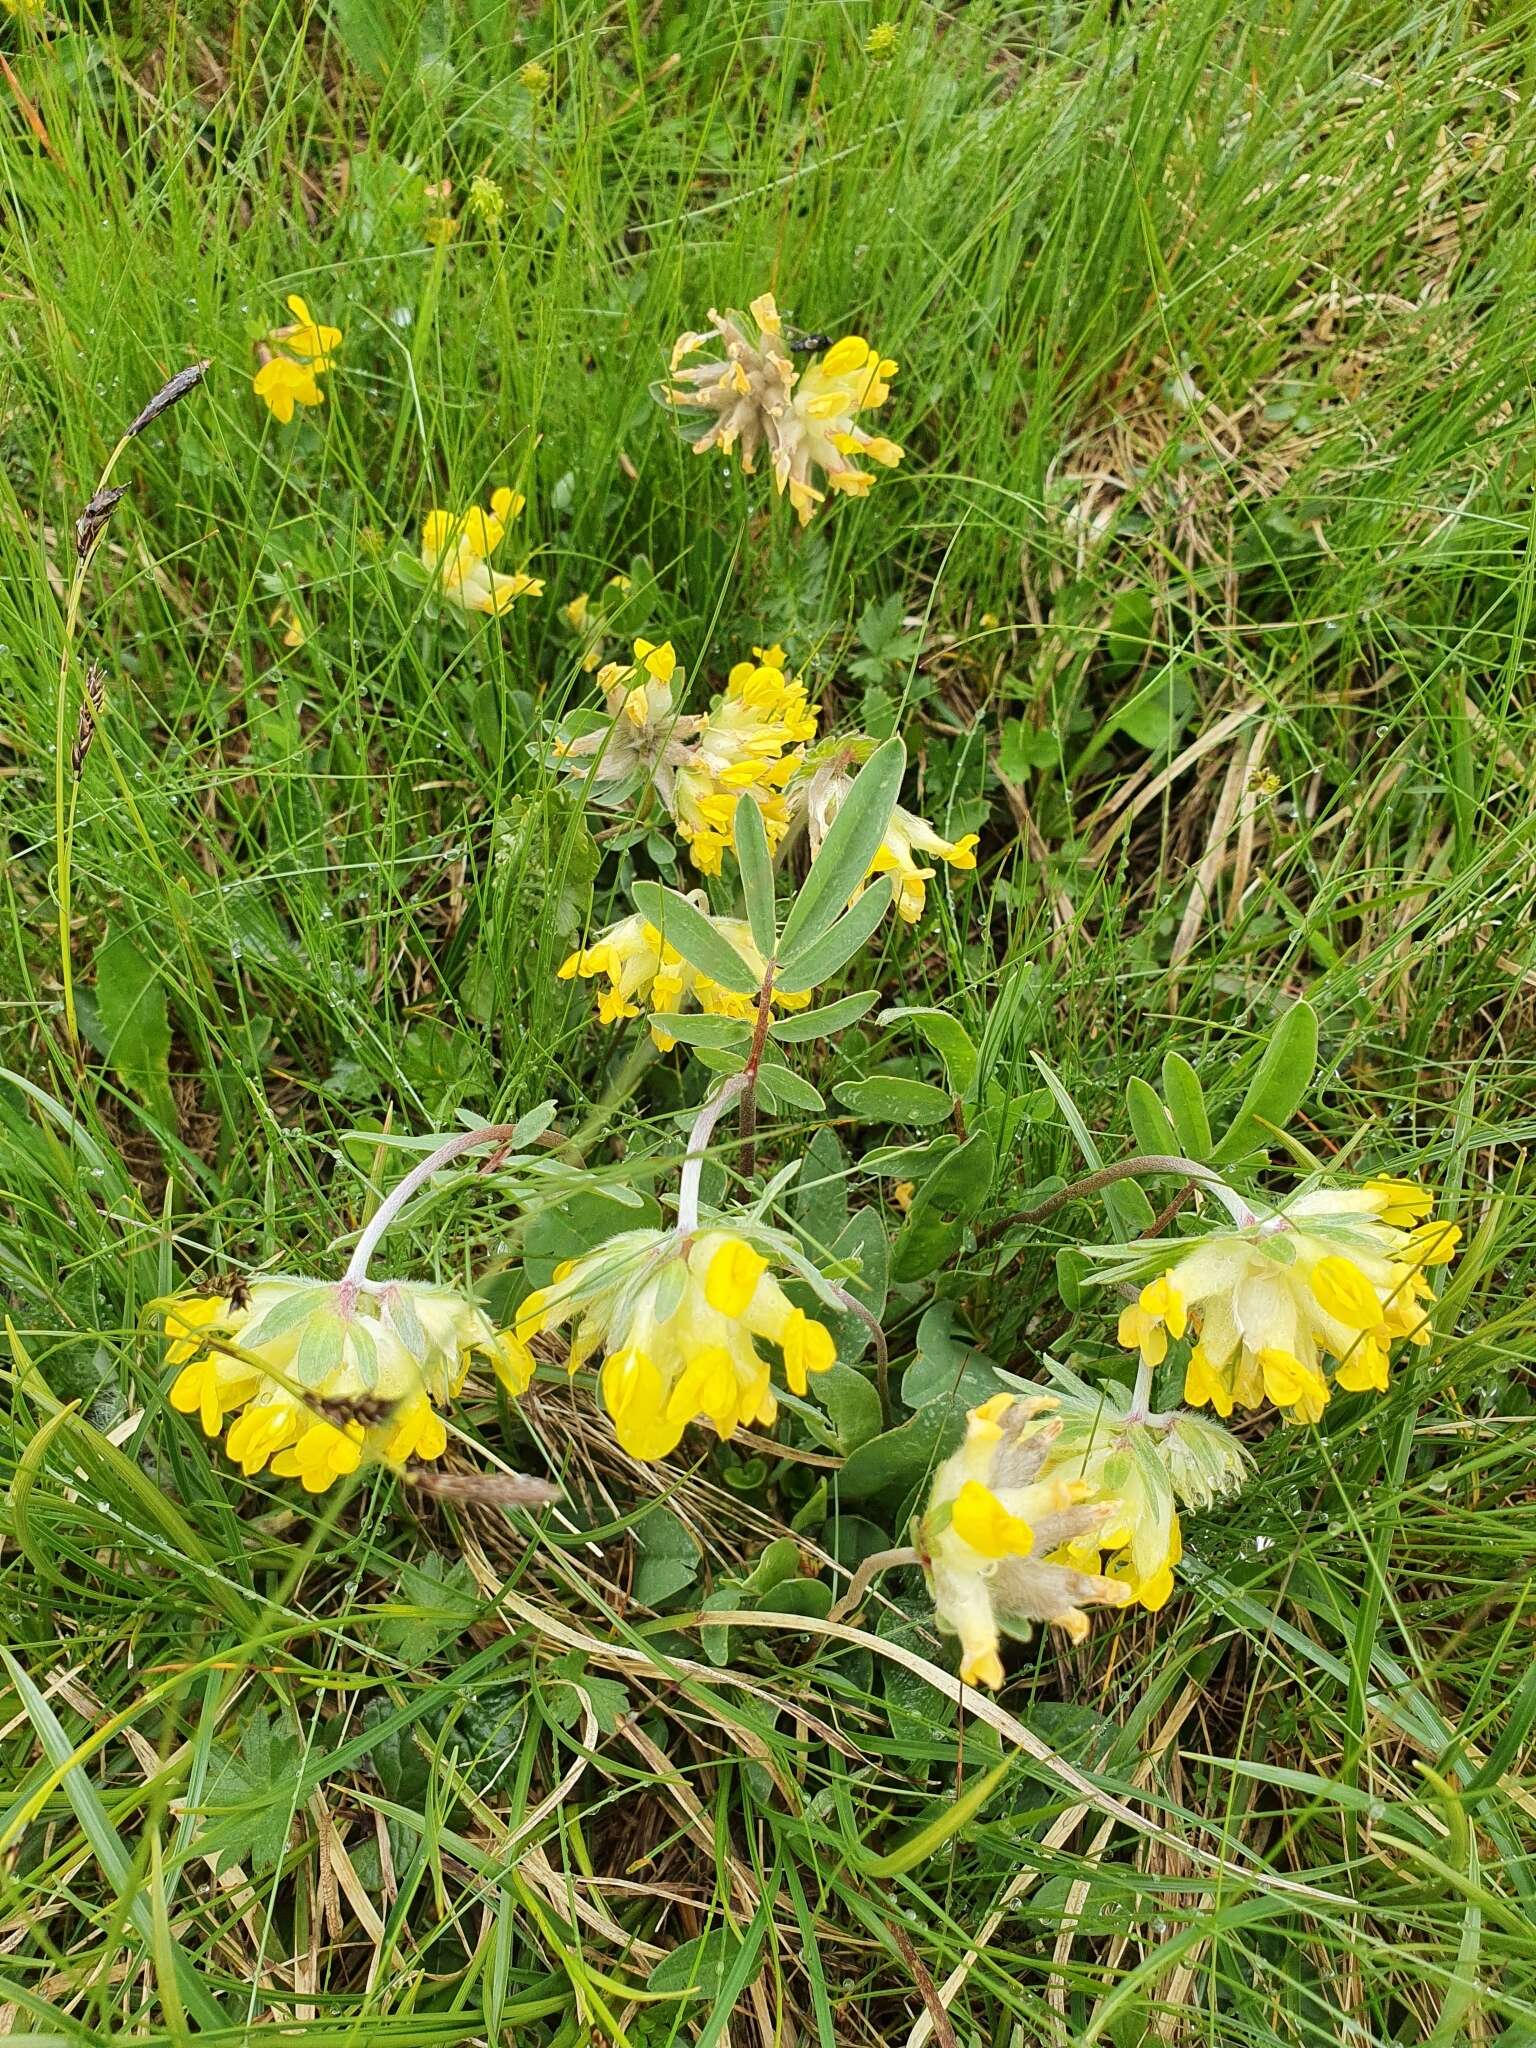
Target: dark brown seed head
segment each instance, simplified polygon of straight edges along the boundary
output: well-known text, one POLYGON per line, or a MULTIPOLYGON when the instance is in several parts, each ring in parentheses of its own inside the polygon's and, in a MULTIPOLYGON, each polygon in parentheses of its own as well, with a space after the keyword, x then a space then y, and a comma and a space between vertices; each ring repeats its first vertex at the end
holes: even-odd
POLYGON ((75 530, 77 554, 82 561, 92 552, 116 505, 126 493, 127 485, 97 491, 88 502, 77 519, 75 530))
POLYGON ((125 439, 134 437, 178 402, 202 381, 211 366, 210 358, 190 366, 175 374, 147 404, 126 431, 125 439))
POLYGON ((81 703, 75 738, 70 757, 71 776, 77 780, 81 773, 95 733, 98 714, 104 698, 105 672, 99 665, 91 664, 87 669, 85 681, 85 695, 81 703))

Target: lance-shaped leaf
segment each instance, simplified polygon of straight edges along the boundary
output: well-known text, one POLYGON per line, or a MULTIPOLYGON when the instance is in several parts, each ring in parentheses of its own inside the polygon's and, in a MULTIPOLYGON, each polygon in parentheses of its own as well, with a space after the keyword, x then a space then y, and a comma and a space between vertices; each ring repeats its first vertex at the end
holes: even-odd
POLYGON ((733 819, 733 838, 740 871, 746 910, 754 941, 766 960, 773 955, 777 938, 775 890, 771 856, 761 808, 750 796, 744 794, 738 798, 733 819))
POLYGON ((763 979, 705 915, 683 895, 651 880, 633 883, 630 894, 638 909, 693 967, 720 986, 735 994, 756 995, 763 979))
POLYGON ((770 1037, 782 1043, 796 1043, 836 1033, 862 1018, 878 999, 878 991, 871 990, 848 996, 832 1003, 777 1019, 770 1027, 770 1037))
POLYGON ((1305 1001, 1298 1001, 1285 1012, 1275 1029, 1231 1126, 1212 1154, 1212 1163, 1222 1165, 1270 1142, 1271 1132, 1266 1126, 1283 1126, 1297 1107, 1310 1083, 1317 1058, 1318 1026, 1316 1014, 1305 1001))
POLYGON ((651 1019, 652 1028, 689 1045, 728 1051, 747 1051, 752 1038, 752 1026, 746 1021, 704 1013, 669 1013, 656 1013, 651 1019))
POLYGON ((1198 1161, 1206 1161, 1212 1149, 1212 1134, 1200 1080, 1190 1062, 1179 1053, 1171 1051, 1165 1056, 1162 1066, 1163 1096, 1178 1139, 1178 1151, 1198 1161))
POLYGON ((847 912, 827 929, 792 954, 787 952, 777 971, 778 986, 794 994, 815 987, 835 973, 870 940, 892 899, 892 877, 880 876, 847 912))
POLYGON ((786 921, 779 950, 786 960, 825 933, 867 875, 885 835, 899 794, 906 761, 904 745, 898 737, 882 744, 858 772, 841 804, 786 921))
POLYGON ((901 1022, 909 1023, 943 1059, 952 1092, 958 1096, 969 1097, 974 1090, 979 1067, 979 1055, 973 1042, 958 1020, 941 1008, 921 1006, 897 1006, 883 1010, 878 1022, 883 1026, 901 1022))

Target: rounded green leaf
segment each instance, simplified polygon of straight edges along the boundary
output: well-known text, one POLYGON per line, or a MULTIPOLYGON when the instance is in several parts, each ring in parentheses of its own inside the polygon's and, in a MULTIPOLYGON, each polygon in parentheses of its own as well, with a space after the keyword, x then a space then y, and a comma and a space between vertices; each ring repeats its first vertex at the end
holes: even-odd
POLYGON ((871 990, 852 995, 823 1006, 778 1018, 770 1027, 770 1037, 781 1043, 796 1043, 834 1034, 861 1019, 878 999, 878 991, 871 990))
POLYGON ((951 1115, 954 1102, 947 1092, 931 1084, 894 1076, 875 1076, 868 1079, 837 1084, 833 1091, 837 1099, 862 1118, 919 1126, 943 1121, 951 1115))
POLYGON ((1184 1155, 1202 1162, 1208 1159, 1212 1148, 1212 1133, 1199 1077, 1190 1062, 1179 1053, 1171 1051, 1165 1056, 1162 1066, 1163 1097, 1178 1141, 1177 1149, 1184 1155))

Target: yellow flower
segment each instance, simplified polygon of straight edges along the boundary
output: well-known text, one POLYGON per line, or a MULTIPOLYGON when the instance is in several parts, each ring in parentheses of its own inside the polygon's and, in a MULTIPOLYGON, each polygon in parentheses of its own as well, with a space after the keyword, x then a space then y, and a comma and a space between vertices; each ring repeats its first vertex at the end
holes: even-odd
POLYGON ((700 872, 719 874, 723 852, 731 845, 736 801, 744 793, 762 810, 770 850, 776 849, 790 825, 783 788, 803 763, 802 743, 815 737, 820 706, 811 704, 803 683, 786 675, 782 648, 754 649, 755 661, 740 661, 731 668, 724 691, 710 712, 697 722, 697 738, 676 777, 675 795, 669 808, 700 872))
POLYGON ((505 194, 501 186, 484 174, 477 174, 471 181, 468 198, 469 207, 487 227, 496 227, 505 215, 507 203, 505 194))
POLYGON ((1387 1390, 1390 1353, 1397 1342, 1429 1343, 1426 1303, 1434 1298, 1423 1268, 1452 1258, 1460 1228, 1430 1219, 1432 1193, 1409 1182, 1373 1181, 1355 1190, 1321 1190, 1298 1197, 1250 1226, 1219 1232, 1182 1247, 1119 1317, 1119 1341, 1154 1366, 1166 1356, 1168 1339, 1194 1333, 1183 1396, 1193 1407, 1211 1405, 1223 1416, 1270 1401, 1292 1422, 1316 1422, 1331 1396, 1325 1363, 1333 1360, 1333 1382, 1348 1391, 1387 1390))
POLYGON ((518 1312, 515 1335, 523 1342, 575 1319, 568 1360, 572 1373, 601 1351, 600 1393, 621 1447, 640 1460, 669 1456, 692 1421, 704 1421, 724 1440, 745 1423, 773 1424, 778 1412, 769 1363, 756 1348, 759 1341, 777 1346, 787 1386, 798 1395, 806 1394, 809 1375, 826 1370, 835 1360, 835 1341, 824 1325, 790 1302, 769 1267, 784 1264, 816 1282, 790 1240, 754 1224, 735 1229, 711 1228, 681 1236, 676 1231, 642 1230, 621 1234, 597 1250, 558 1268, 550 1287, 530 1294, 518 1312))
POLYGON ((899 30, 896 24, 886 21, 873 26, 865 40, 864 49, 866 54, 878 58, 885 58, 893 52, 899 38, 899 30))
POLYGON ((447 1433, 439 1411, 461 1387, 474 1353, 483 1354, 513 1394, 524 1390, 534 1370, 531 1352, 511 1331, 498 1331, 473 1301, 454 1289, 398 1282, 338 1284, 275 1276, 256 1281, 238 1296, 181 1294, 152 1305, 161 1313, 169 1365, 177 1369, 169 1399, 178 1412, 197 1415, 207 1436, 225 1435, 225 1452, 249 1477, 269 1465, 276 1477, 297 1477, 308 1491, 317 1493, 366 1462, 399 1468, 412 1461, 436 1459, 446 1449, 447 1433))
POLYGON ((759 449, 767 447, 777 491, 788 494, 803 525, 827 495, 812 479, 821 472, 830 490, 864 496, 873 478, 855 460, 862 455, 887 467, 902 461, 899 446, 858 426, 856 414, 883 405, 897 366, 856 335, 844 338, 801 373, 784 345, 782 323, 772 294, 764 294, 751 302, 750 313, 709 311, 710 329, 682 334, 672 348, 669 380, 652 387, 657 399, 685 418, 695 454, 739 450, 743 472, 753 474, 759 449), (695 364, 687 361, 708 344, 720 351, 695 364))
MULTIPOLYGON (((755 1014, 756 998, 724 989, 690 965, 645 917, 636 912, 599 933, 592 943, 571 953, 558 969, 558 979, 604 978, 609 986, 599 994, 598 1016, 605 1024, 640 1016, 643 1004, 655 1013, 677 1013, 691 1000, 707 1013, 749 1020, 755 1014)), ((710 921, 762 979, 767 965, 754 943, 746 921, 710 915, 710 921)), ((773 1003, 787 1010, 803 1009, 810 1001, 810 991, 785 991, 774 988, 773 1003)), ((669 1050, 676 1041, 653 1021, 650 1032, 660 1050, 669 1050)))
POLYGON ((303 646, 308 636, 306 627, 294 605, 280 603, 272 612, 269 623, 274 626, 282 624, 285 629, 282 635, 282 645, 292 649, 303 646))
POLYGON ((323 403, 325 395, 319 384, 315 364, 298 362, 281 355, 274 355, 258 369, 252 380, 253 390, 280 423, 286 425, 292 420, 296 406, 317 407, 323 403))
POLYGON ((458 232, 460 224, 457 218, 448 214, 434 214, 426 217, 423 224, 423 233, 428 243, 434 246, 445 246, 452 242, 458 232))
POLYGON ((523 65, 518 74, 519 81, 530 94, 540 94, 546 89, 550 81, 550 74, 542 64, 535 60, 530 60, 523 65))
POLYGON ((634 664, 605 664, 596 677, 609 724, 573 737, 563 733, 555 740, 555 756, 584 782, 591 780, 610 799, 652 792, 670 812, 675 804, 677 771, 690 759, 689 744, 700 730, 702 719, 682 713, 679 707, 686 677, 671 642, 633 641, 634 664))
POLYGON ((1089 1604, 1122 1605, 1133 1596, 1127 1584, 1050 1559, 1069 1545, 1090 1541, 1113 1510, 1106 1504, 1087 1504, 1090 1489, 1082 1479, 1044 1470, 1062 1430, 1060 1421, 1038 1419, 1057 1405, 1049 1398, 1021 1400, 1001 1393, 970 1412, 964 1443, 939 1469, 916 1534, 941 1628, 960 1637, 962 1680, 995 1688, 1004 1682, 999 1640, 1004 1631, 1027 1638, 1033 1621, 1058 1625, 1076 1642, 1087 1636, 1089 1604))
POLYGON ((501 541, 508 525, 520 515, 526 501, 521 494, 504 487, 492 493, 489 515, 476 506, 461 514, 431 509, 423 522, 420 553, 423 565, 436 576, 443 597, 461 610, 500 615, 521 597, 542 595, 544 581, 521 573, 507 575, 491 568, 487 559, 501 541))
POLYGON ((331 369, 331 354, 343 341, 342 330, 317 323, 305 300, 297 294, 290 294, 285 302, 294 317, 292 324, 271 330, 267 337, 268 343, 303 361, 309 362, 317 373, 331 369))
MULTIPOLYGON (((951 843, 920 817, 897 804, 883 840, 868 870, 869 879, 885 873, 892 874, 898 915, 907 923, 917 923, 926 904, 926 882, 934 876, 934 867, 918 864, 918 853, 940 859, 956 871, 975 870, 978 835, 972 832, 951 843)), ((811 760, 798 768, 786 791, 790 818, 806 820, 813 859, 852 784, 848 749, 836 748, 822 761, 811 760)))

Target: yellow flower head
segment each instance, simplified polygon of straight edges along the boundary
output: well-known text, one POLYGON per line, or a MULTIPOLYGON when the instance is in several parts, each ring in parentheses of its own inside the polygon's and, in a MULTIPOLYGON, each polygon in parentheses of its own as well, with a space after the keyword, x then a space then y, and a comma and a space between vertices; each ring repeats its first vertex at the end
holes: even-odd
POLYGON ((789 1301, 771 1269, 775 1262, 820 1285, 791 1240, 757 1225, 735 1225, 680 1236, 676 1231, 642 1230, 621 1234, 597 1250, 558 1269, 550 1286, 529 1296, 517 1314, 516 1333, 521 1342, 574 1320, 568 1361, 573 1372, 601 1351, 600 1392, 620 1444, 631 1456, 648 1461, 666 1457, 676 1448, 690 1422, 703 1421, 727 1439, 743 1424, 772 1425, 778 1412, 769 1363, 756 1346, 765 1342, 778 1348, 786 1383, 797 1396, 807 1392, 808 1375, 826 1370, 835 1361, 835 1342, 826 1327, 789 1301))
POLYGON ((594 600, 590 592, 583 591, 560 609, 560 617, 579 642, 581 666, 585 673, 592 673, 607 664, 608 640, 614 629, 609 613, 619 605, 631 586, 631 578, 616 574, 608 580, 603 597, 594 600))
POLYGON ((635 639, 631 664, 607 663, 595 677, 608 722, 572 737, 562 731, 555 744, 556 758, 585 783, 590 780, 607 800, 653 792, 669 811, 674 807, 676 773, 690 759, 690 746, 703 721, 679 710, 686 679, 672 643, 635 639))
POLYGON ((813 480, 819 473, 830 490, 864 496, 873 478, 856 461, 861 455, 889 467, 902 461, 902 449, 857 425, 856 414, 883 405, 897 366, 857 336, 846 337, 801 373, 783 341, 782 323, 772 294, 754 299, 749 313, 709 311, 710 328, 680 335, 672 350, 669 379, 652 388, 658 400, 683 417, 696 454, 739 450, 743 471, 753 473, 759 449, 767 449, 777 490, 788 493, 803 525, 827 495, 813 480), (697 362, 688 361, 708 346, 716 351, 697 362))
MULTIPOLYGON (((643 1005, 655 1013, 676 1013, 693 1001, 708 1014, 748 1019, 755 1013, 755 998, 728 991, 691 966, 644 916, 636 912, 599 933, 591 943, 569 955, 558 970, 559 979, 602 978, 609 984, 598 996, 598 1016, 605 1024, 639 1016, 643 1005)), ((712 915, 710 921, 761 978, 767 971, 746 921, 712 915)), ((774 988, 774 1004, 791 1011, 806 1007, 811 993, 774 988)), ((669 1050, 676 1041, 653 1021, 651 1035, 660 1049, 669 1050)))
POLYGON ((894 22, 884 21, 874 26, 865 39, 864 48, 866 54, 878 58, 888 57, 895 48, 899 38, 899 29, 894 22))
POLYGON ((746 793, 762 811, 770 849, 776 849, 788 829, 789 815, 783 789, 803 763, 803 744, 815 737, 820 706, 810 703, 804 684, 786 674, 782 648, 754 649, 755 660, 735 663, 717 704, 698 722, 697 738, 677 775, 672 815, 696 865, 703 873, 719 874, 723 852, 731 844, 736 800, 746 793))
POLYGON ((493 492, 488 513, 475 506, 460 514, 431 509, 423 522, 420 553, 423 565, 436 577, 442 597, 463 611, 500 615, 521 597, 542 595, 544 581, 522 573, 506 574, 491 568, 487 559, 500 543, 508 526, 525 508, 523 495, 504 487, 493 492))
POLYGON ((477 174, 471 181, 468 198, 469 207, 485 226, 494 227, 499 224, 505 215, 507 204, 505 193, 499 184, 483 174, 477 174))
POLYGON ((536 95, 542 93, 550 84, 550 74, 544 65, 535 60, 530 60, 521 67, 518 74, 519 81, 527 92, 536 95))
POLYGON ((1127 1584, 1055 1559, 1069 1546, 1091 1542, 1115 1507, 1088 1499, 1092 1490, 1080 1477, 1044 1469, 1061 1433, 1060 1421, 1040 1419, 1057 1405, 1049 1398, 1020 1400, 1001 1393, 970 1412, 964 1443, 939 1469, 917 1535, 941 1628, 960 1637, 962 1680, 995 1688, 1004 1682, 999 1640, 1003 1632, 1029 1637, 1031 1622, 1044 1621, 1060 1627, 1076 1642, 1088 1634, 1087 1605, 1124 1605, 1133 1595, 1127 1584))
POLYGON ((275 1276, 256 1281, 238 1297, 182 1294, 155 1304, 161 1313, 169 1366, 176 1368, 169 1399, 178 1412, 197 1415, 210 1438, 224 1433, 226 1453, 249 1477, 269 1465, 276 1477, 296 1477, 315 1494, 366 1462, 396 1467, 441 1457, 448 1437, 439 1412, 463 1384, 473 1354, 483 1354, 513 1394, 524 1390, 533 1372, 532 1355, 511 1331, 497 1331, 474 1301, 450 1288, 396 1282, 339 1284, 275 1276))
POLYGON ((283 355, 274 355, 259 368, 252 379, 253 390, 279 422, 286 425, 292 420, 296 406, 317 407, 324 403, 325 394, 318 381, 316 364, 293 361, 283 355))
POLYGON ((317 323, 305 300, 297 294, 287 296, 286 303, 294 317, 291 324, 271 330, 267 337, 269 344, 302 361, 308 362, 318 374, 331 368, 330 358, 344 338, 340 329, 317 323))
POLYGON ((1168 1339, 1194 1335, 1183 1395, 1192 1406, 1212 1405, 1222 1417, 1271 1402, 1292 1422, 1316 1422, 1331 1396, 1325 1364, 1331 1360, 1333 1383, 1349 1391, 1386 1390, 1391 1349, 1402 1340, 1427 1345, 1432 1291, 1424 1269, 1451 1259, 1460 1228, 1431 1219, 1432 1193, 1409 1182, 1374 1181, 1354 1190, 1320 1190, 1300 1196, 1254 1224, 1165 1248, 1166 1267, 1146 1284, 1119 1317, 1119 1341, 1154 1366, 1166 1356, 1168 1339))
MULTIPOLYGON (((972 832, 953 842, 946 839, 921 817, 897 805, 868 873, 869 879, 885 873, 892 875, 897 913, 908 924, 919 921, 926 903, 926 884, 936 870, 919 862, 919 854, 943 861, 955 871, 975 870, 978 835, 972 832)), ((805 819, 813 859, 852 784, 845 751, 838 748, 821 761, 809 760, 797 771, 786 792, 791 819, 805 819)))

